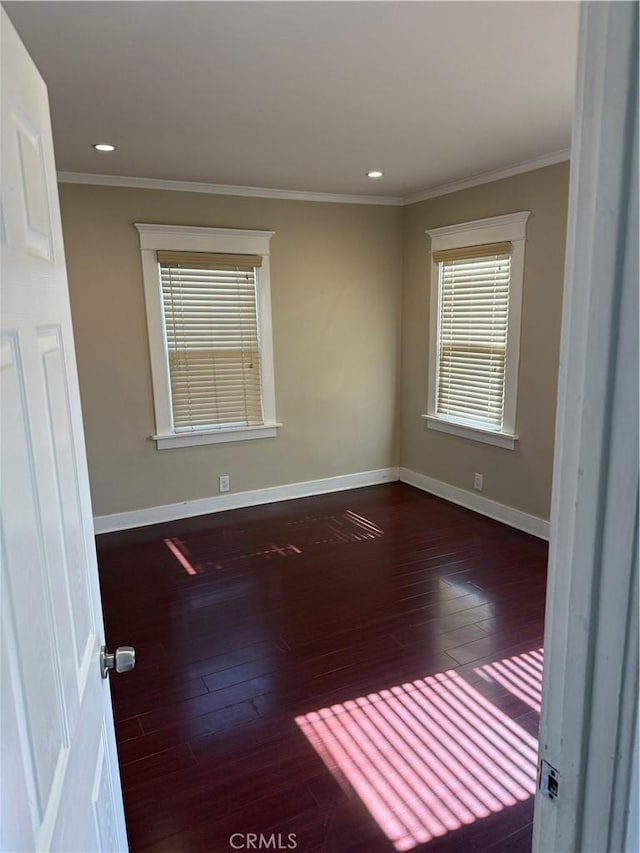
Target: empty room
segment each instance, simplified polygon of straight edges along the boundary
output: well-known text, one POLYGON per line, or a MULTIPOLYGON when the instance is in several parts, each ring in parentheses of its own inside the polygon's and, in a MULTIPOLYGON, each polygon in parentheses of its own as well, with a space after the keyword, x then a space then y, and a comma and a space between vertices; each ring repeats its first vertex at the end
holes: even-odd
POLYGON ((1 850, 226 853, 236 850, 295 850, 310 853, 637 851, 638 563, 637 195, 637 3, 554 2, 55 2, 2 4, 2 795, 1 850))

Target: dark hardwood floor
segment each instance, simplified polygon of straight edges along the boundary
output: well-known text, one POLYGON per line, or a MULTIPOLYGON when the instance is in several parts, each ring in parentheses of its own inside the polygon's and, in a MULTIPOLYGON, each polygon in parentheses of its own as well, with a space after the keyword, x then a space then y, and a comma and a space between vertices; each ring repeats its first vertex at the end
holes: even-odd
POLYGON ((547 548, 543 542, 407 486, 397 483, 229 512, 97 538, 108 646, 131 644, 138 650, 136 671, 111 678, 130 850, 169 853, 250 849, 245 834, 276 834, 271 847, 313 853, 420 851, 424 853, 530 851, 539 702, 547 548))

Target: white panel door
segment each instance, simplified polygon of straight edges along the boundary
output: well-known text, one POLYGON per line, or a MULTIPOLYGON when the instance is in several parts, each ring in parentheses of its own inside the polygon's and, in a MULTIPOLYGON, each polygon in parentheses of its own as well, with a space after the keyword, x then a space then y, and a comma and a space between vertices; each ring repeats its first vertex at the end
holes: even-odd
POLYGON ((91 509, 46 86, 3 10, 1 14, 1 190, 0 206, 1 290, 1 552, 1 705, 0 709, 1 787, 0 843, 2 851, 126 851, 127 845, 108 680, 101 678, 99 659, 104 638, 91 509))

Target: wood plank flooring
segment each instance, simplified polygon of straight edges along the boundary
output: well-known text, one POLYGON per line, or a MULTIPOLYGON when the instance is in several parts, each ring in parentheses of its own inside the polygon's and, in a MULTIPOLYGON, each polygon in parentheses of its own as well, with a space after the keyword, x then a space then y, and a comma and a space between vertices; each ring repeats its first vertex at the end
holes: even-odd
POLYGON ((399 483, 384 485, 219 514, 98 537, 98 552, 108 646, 131 644, 138 650, 136 671, 111 678, 130 850, 163 853, 248 849, 246 834, 276 834, 270 849, 296 849, 305 853, 382 853, 408 849, 426 853, 503 853, 530 850, 547 553, 543 542, 399 483))

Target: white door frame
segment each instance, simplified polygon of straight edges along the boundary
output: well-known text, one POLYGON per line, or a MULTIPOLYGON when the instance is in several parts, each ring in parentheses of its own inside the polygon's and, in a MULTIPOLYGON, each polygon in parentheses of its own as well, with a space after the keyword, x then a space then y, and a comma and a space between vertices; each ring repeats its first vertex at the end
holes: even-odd
POLYGON ((631 826, 632 768, 637 760, 638 650, 638 184, 637 156, 638 4, 629 2, 582 3, 571 179, 551 525, 549 581, 545 635, 545 667, 540 735, 540 756, 559 771, 558 796, 553 800, 536 793, 533 851, 637 851, 637 827, 631 826))

